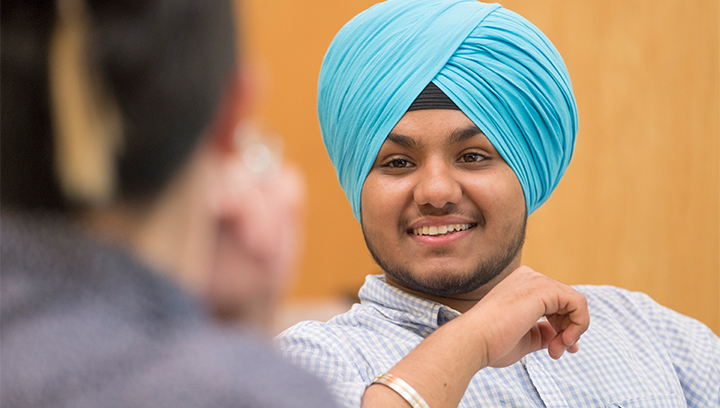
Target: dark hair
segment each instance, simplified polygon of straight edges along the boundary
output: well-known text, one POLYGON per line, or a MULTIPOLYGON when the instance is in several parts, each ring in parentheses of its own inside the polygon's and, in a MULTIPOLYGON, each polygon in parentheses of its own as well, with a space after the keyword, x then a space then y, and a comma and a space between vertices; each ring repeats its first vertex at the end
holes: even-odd
POLYGON ((23 2, 3 0, 1 4, 0 29, 2 40, 0 44, 0 96, 3 100, 0 104, 0 195, 3 205, 10 203, 16 206, 28 207, 59 208, 62 203, 59 187, 54 181, 53 170, 53 145, 50 117, 48 75, 48 62, 49 40, 55 16, 52 1, 23 2))
MULTIPOLYGON (((96 70, 119 109, 122 120, 122 151, 117 162, 118 196, 124 199, 146 199, 159 191, 186 161, 201 136, 213 119, 236 64, 234 14, 229 0, 85 0, 88 17, 87 57, 91 67, 96 70)), ((51 1, 2 0, 2 45, 1 164, 0 181, 2 205, 12 207, 66 209, 69 205, 61 195, 53 168, 54 140, 51 123, 48 84, 48 53, 50 37, 56 20, 55 4, 51 1)))

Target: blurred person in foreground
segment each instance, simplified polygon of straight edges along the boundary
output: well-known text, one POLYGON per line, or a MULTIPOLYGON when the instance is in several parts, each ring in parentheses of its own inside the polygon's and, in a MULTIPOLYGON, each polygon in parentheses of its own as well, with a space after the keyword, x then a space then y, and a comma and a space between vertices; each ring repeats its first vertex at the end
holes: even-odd
POLYGON ((569 287, 522 265, 521 258, 527 217, 547 200, 569 165, 579 124, 568 70, 548 38, 524 18, 495 4, 485 4, 472 0, 387 0, 359 14, 338 32, 325 57, 319 78, 318 113, 326 148, 362 229, 368 248, 385 275, 368 276, 358 295, 362 303, 327 322, 302 322, 277 337, 283 352, 297 364, 323 377, 344 407, 545 407, 720 407, 720 339, 705 325, 658 305, 646 295, 606 286, 569 287))
POLYGON ((2 1, 2 208, 0 330, 0 406, 9 407, 331 407, 322 382, 281 360, 259 331, 220 324, 212 315, 260 328, 292 262, 302 199, 302 181, 294 171, 273 162, 257 141, 235 129, 246 107, 249 83, 239 71, 231 2, 219 0, 83 1, 2 1))

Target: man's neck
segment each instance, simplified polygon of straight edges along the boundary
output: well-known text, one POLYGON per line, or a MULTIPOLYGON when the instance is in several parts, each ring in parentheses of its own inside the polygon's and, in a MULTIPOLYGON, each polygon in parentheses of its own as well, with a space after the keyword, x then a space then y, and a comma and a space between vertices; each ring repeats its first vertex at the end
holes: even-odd
POLYGON ((118 202, 102 208, 89 210, 80 215, 80 223, 93 234, 101 238, 126 247, 153 269, 166 275, 192 291, 197 291, 204 282, 202 272, 210 263, 206 246, 211 246, 214 239, 203 203, 203 197, 207 195, 203 189, 203 177, 197 176, 192 165, 170 183, 161 193, 151 201, 140 205, 126 202, 118 202))

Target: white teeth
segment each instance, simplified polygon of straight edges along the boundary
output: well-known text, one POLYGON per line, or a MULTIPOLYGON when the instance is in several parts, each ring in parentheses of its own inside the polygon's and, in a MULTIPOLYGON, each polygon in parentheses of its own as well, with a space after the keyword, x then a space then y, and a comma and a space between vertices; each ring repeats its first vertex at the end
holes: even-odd
POLYGON ((445 234, 449 232, 466 230, 470 228, 472 224, 448 224, 450 225, 436 226, 424 226, 413 230, 413 235, 428 235, 432 236, 445 234))

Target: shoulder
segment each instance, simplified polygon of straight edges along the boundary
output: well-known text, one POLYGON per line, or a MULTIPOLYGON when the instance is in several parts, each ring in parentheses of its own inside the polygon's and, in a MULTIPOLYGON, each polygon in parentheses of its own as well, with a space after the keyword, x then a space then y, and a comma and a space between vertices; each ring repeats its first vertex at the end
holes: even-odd
POLYGON ((333 356, 334 358, 351 360, 359 343, 363 342, 372 333, 374 325, 368 323, 373 312, 362 305, 354 305, 350 311, 334 317, 327 322, 315 321, 304 321, 296 324, 279 334, 275 340, 283 354, 290 358, 294 363, 307 367, 308 361, 298 361, 304 355, 312 355, 316 357, 323 354, 327 357, 333 356))
POLYGON ((381 346, 387 342, 398 342, 413 341, 417 336, 406 328, 403 323, 387 315, 390 312, 372 305, 356 304, 347 312, 336 316, 326 322, 314 321, 303 321, 282 332, 276 339, 281 348, 286 349, 294 347, 302 347, 311 344, 320 344, 328 348, 342 350, 346 352, 368 352, 381 346))
POLYGON ((647 295, 641 292, 636 292, 610 285, 576 285, 572 287, 587 296, 587 297, 597 301, 610 301, 622 299, 630 301, 638 296, 643 297, 647 297, 647 295))
POLYGON ((647 294, 642 292, 632 291, 608 285, 603 286, 583 285, 573 286, 586 296, 592 314, 611 314, 617 317, 647 321, 657 325, 663 322, 684 325, 704 325, 696 320, 672 310, 660 304, 647 294))
POLYGON ((335 317, 327 322, 307 321, 296 324, 276 337, 276 341, 281 351, 291 362, 311 371, 322 375, 328 383, 338 379, 354 378, 364 381, 370 381, 377 372, 390 367, 415 347, 423 339, 396 321, 385 316, 381 310, 372 306, 355 304, 350 311, 335 317))
POLYGON ((716 406, 720 396, 720 338, 701 322, 662 306, 646 294, 622 289, 610 286, 579 286, 575 288, 586 295, 591 316, 591 325, 583 338, 587 337, 589 348, 596 351, 595 355, 603 354, 608 355, 619 354, 629 361, 642 362, 642 373, 655 373, 655 381, 659 383, 660 373, 672 373, 680 385, 689 406, 716 406))
POLYGON ((341 343, 344 338, 358 340, 378 332, 382 333, 386 327, 391 327, 395 324, 375 307, 362 304, 354 304, 350 310, 334 317, 326 322, 316 321, 303 321, 292 326, 276 337, 281 344, 290 339, 300 338, 313 339, 320 341, 328 341, 334 344, 341 343))
POLYGON ((409 342, 396 335, 395 331, 402 330, 396 323, 385 317, 375 307, 355 304, 349 312, 337 316, 327 322, 305 321, 294 325, 277 336, 276 342, 284 357, 293 364, 316 375, 324 380, 341 406, 354 407, 359 406, 364 390, 376 375, 387 370, 417 345, 419 341, 409 342))
POLYGON ((65 236, 65 227, 22 228, 14 226, 3 218, 2 245, 3 260, 0 311, 3 329, 0 362, 2 368, 0 406, 64 406, 87 407, 192 407, 203 406, 226 407, 247 406, 270 407, 330 407, 330 400, 319 380, 284 361, 265 340, 247 331, 225 329, 206 318, 197 303, 177 286, 120 253, 90 245, 82 239, 55 241, 65 236))
POLYGON ((720 348, 720 339, 704 324, 690 317, 681 314, 660 304, 647 294, 640 292, 635 292, 611 286, 594 286, 587 285, 574 287, 587 297, 591 318, 591 327, 605 331, 621 333, 626 336, 642 337, 651 340, 657 345, 661 344, 672 353, 681 352, 685 353, 689 347, 707 350, 713 354, 718 355, 720 348))
MULTIPOLYGON (((3 352, 1 356, 3 370, 1 406, 15 405, 22 401, 29 402, 28 406, 44 406, 49 400, 64 406, 89 407, 167 407, 187 408, 201 406, 225 407, 246 406, 271 407, 332 407, 324 385, 316 378, 284 361, 267 342, 248 332, 228 331, 213 324, 192 318, 153 319, 137 322, 139 310, 122 310, 101 302, 90 302, 87 306, 43 312, 21 322, 16 320, 3 334, 3 352)), ((143 311, 152 315, 152 309, 143 311)))
POLYGON ((656 329, 657 319, 673 320, 680 324, 691 319, 662 306, 645 293, 632 291, 612 286, 579 285, 573 287, 586 296, 591 317, 601 323, 608 319, 626 326, 646 326, 656 329))
POLYGON ((276 353, 269 340, 265 340, 249 332, 222 329, 214 325, 205 325, 185 332, 163 345, 164 355, 157 359, 153 367, 139 370, 132 376, 127 376, 126 381, 134 393, 122 393, 125 401, 119 406, 138 406, 135 401, 142 401, 143 406, 158 406, 146 403, 156 398, 159 403, 177 399, 194 402, 189 404, 179 402, 172 406, 203 406, 226 407, 237 406, 282 407, 333 407, 325 385, 320 380, 286 361, 276 353), (139 390, 145 392, 145 399, 135 398, 139 390))

